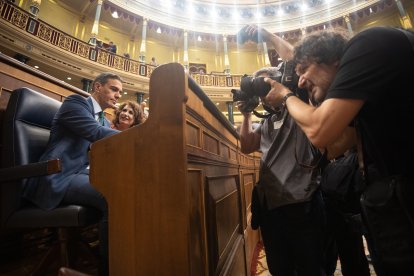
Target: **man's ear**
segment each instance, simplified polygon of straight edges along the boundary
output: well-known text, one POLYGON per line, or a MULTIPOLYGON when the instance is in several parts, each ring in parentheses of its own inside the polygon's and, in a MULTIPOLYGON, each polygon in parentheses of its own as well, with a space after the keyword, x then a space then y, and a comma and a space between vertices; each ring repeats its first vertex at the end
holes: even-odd
POLYGON ((94 84, 92 93, 97 92, 101 86, 101 83, 97 82, 94 83, 94 84))

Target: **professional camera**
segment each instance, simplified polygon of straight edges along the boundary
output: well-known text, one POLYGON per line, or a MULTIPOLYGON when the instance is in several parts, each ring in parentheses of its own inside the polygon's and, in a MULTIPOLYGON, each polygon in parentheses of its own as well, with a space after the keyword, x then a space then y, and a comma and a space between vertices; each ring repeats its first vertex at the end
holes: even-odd
MULTIPOLYGON (((269 92, 271 88, 270 84, 269 84, 264 81, 264 77, 257 77, 255 78, 250 76, 244 75, 241 80, 240 86, 240 90, 234 89, 230 90, 233 94, 233 102, 244 102, 239 108, 241 112, 251 112, 260 104, 259 97, 265 97, 269 92)), ((299 78, 295 72, 295 63, 292 61, 285 61, 279 68, 279 75, 277 76, 268 77, 282 84, 286 87, 293 92, 296 92, 299 78)), ((265 110, 270 111, 264 106, 265 110)))

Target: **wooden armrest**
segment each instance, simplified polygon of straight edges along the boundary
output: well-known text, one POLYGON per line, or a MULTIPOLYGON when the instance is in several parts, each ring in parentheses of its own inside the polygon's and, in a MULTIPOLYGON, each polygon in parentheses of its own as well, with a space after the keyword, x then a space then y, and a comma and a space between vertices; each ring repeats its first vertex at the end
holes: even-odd
POLYGON ((54 160, 49 160, 35 163, 31 163, 26 165, 17 166, 13 167, 3 168, 0 169, 0 182, 4 182, 12 180, 16 180, 26 178, 45 175, 48 175, 60 172, 61 170, 61 164, 59 159, 52 159, 54 160))

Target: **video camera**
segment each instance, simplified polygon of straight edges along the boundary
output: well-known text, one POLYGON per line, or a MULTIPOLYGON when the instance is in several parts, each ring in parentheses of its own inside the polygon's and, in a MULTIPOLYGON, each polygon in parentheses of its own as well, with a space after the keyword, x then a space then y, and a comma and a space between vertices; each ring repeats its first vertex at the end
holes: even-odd
MULTIPOLYGON (((239 106, 240 111, 248 113, 253 111, 260 104, 259 98, 264 97, 268 94, 271 89, 271 85, 264 81, 264 77, 256 77, 256 78, 246 75, 244 75, 241 80, 240 86, 240 90, 234 89, 230 90, 233 94, 233 102, 243 102, 243 105, 239 106)), ((292 61, 285 61, 279 68, 279 76, 268 77, 282 84, 294 93, 298 87, 298 82, 299 78, 295 72, 295 63, 292 61)), ((265 106, 264 106, 265 110, 269 111, 265 106)))

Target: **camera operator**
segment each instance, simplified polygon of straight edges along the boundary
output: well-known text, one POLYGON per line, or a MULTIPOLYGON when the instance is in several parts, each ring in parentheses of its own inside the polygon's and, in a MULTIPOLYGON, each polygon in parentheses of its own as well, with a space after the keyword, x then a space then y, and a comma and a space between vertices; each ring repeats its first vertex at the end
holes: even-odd
MULTIPOLYGON (((324 248, 325 216, 323 204, 317 181, 318 171, 318 164, 322 156, 318 149, 312 146, 304 133, 291 117, 283 104, 276 106, 272 115, 263 121, 257 129, 252 130, 251 112, 245 110, 245 102, 238 102, 237 105, 244 116, 240 132, 241 148, 242 152, 249 153, 260 149, 262 153, 259 182, 255 185, 252 202, 252 228, 257 229, 260 225, 269 270, 272 275, 283 276, 297 275, 302 276, 324 276, 324 248)), ((251 38, 260 34, 260 38, 271 42, 283 59, 291 58, 292 46, 282 39, 256 26, 249 26, 243 29, 251 38)), ((275 66, 259 70, 253 74, 255 78, 264 77, 276 77, 281 74, 275 66)))

